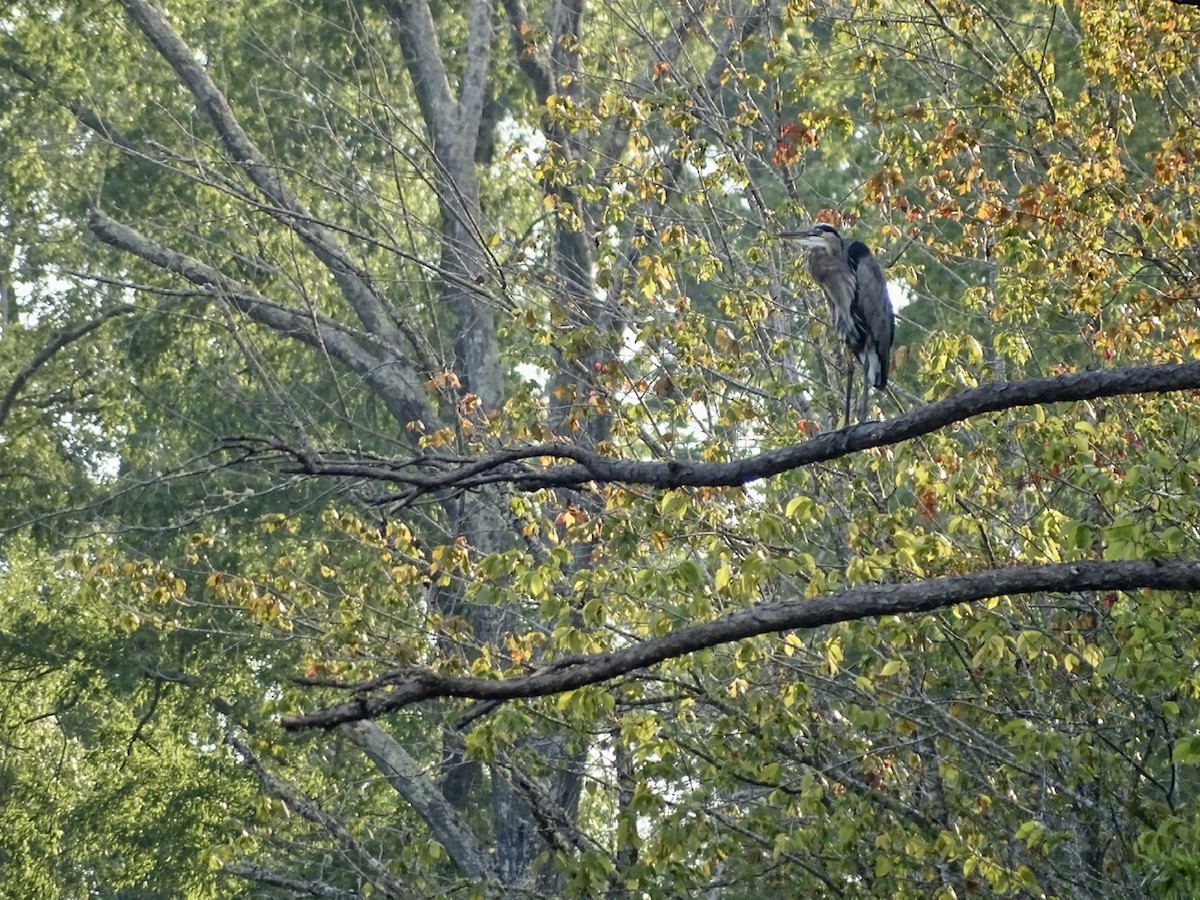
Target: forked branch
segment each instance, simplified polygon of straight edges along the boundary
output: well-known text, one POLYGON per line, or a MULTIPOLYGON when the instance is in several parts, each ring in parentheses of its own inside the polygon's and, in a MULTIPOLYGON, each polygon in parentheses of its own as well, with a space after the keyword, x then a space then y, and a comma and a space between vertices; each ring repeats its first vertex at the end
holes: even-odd
POLYGON ((291 458, 298 473, 329 477, 348 477, 404 486, 409 490, 388 499, 404 505, 429 494, 470 490, 494 483, 508 483, 521 490, 553 488, 583 488, 591 484, 645 485, 658 488, 738 486, 868 449, 894 445, 983 414, 1043 404, 1139 394, 1162 393, 1200 389, 1200 362, 1082 372, 986 385, 964 391, 889 420, 861 424, 818 435, 809 440, 734 461, 713 463, 688 460, 637 460, 616 458, 568 443, 550 443, 511 448, 473 458, 429 454, 404 460, 365 459, 347 454, 321 457, 299 452, 279 442, 246 437, 234 439, 235 444, 291 458))

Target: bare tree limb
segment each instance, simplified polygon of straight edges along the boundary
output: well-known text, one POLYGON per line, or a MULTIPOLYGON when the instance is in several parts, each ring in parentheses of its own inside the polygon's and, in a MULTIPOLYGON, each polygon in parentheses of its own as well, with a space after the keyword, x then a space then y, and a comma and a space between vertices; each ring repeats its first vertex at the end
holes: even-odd
MULTIPOLYGON (((660 488, 738 486, 863 450, 897 444, 978 415, 1034 405, 1137 394, 1160 393, 1200 389, 1200 362, 1090 371, 984 385, 923 406, 895 419, 860 424, 818 435, 809 440, 734 461, 713 463, 674 459, 664 461, 630 460, 610 457, 573 444, 551 443, 506 449, 475 458, 422 456, 407 460, 324 459, 296 451, 273 440, 257 440, 263 448, 294 457, 301 473, 332 477, 352 477, 410 486, 412 490, 401 499, 407 503, 422 495, 447 490, 467 490, 494 483, 510 483, 523 490, 550 488, 581 488, 592 483, 640 484, 660 488), (551 466, 543 463, 548 460, 569 460, 570 464, 551 466)), ((235 443, 254 444, 257 438, 237 438, 235 443)))
POLYGON ((101 241, 205 288, 209 294, 228 301, 249 317, 279 334, 325 350, 376 389, 396 418, 402 421, 434 422, 435 416, 425 397, 422 380, 410 361, 396 356, 380 343, 380 348, 387 357, 382 361, 363 349, 362 342, 378 343, 378 337, 365 334, 326 317, 295 310, 264 297, 253 289, 201 261, 166 247, 108 216, 103 210, 96 208, 89 213, 88 228, 101 241))
POLYGON ((115 317, 133 312, 137 308, 130 304, 123 304, 104 311, 94 319, 64 331, 34 355, 33 359, 17 374, 0 403, 0 426, 4 423, 9 415, 18 395, 32 376, 56 354, 69 345, 93 332, 115 317))
MULTIPOLYGON (((239 202, 275 218, 280 218, 277 204, 269 198, 261 200, 245 186, 198 159, 188 159, 153 141, 145 148, 140 147, 107 119, 57 89, 45 78, 15 59, 0 54, 0 69, 8 69, 30 84, 32 88, 45 92, 54 102, 102 140, 117 148, 128 157, 222 191, 239 202), (172 160, 188 163, 186 168, 173 164, 172 160)), ((460 289, 478 293, 483 289, 477 282, 465 280, 460 274, 449 271, 390 240, 308 213, 306 219, 293 211, 289 221, 307 223, 315 229, 338 235, 356 245, 374 247, 417 267, 433 278, 447 281, 460 289)), ((424 372, 434 372, 441 368, 424 352, 421 340, 411 326, 401 322, 401 327, 424 372)), ((10 38, 5 41, 19 56, 22 51, 10 38)), ((97 275, 80 276, 100 280, 97 275)), ((384 338, 374 337, 383 346, 384 338)))
POLYGON ((459 127, 470 137, 471 153, 475 155, 475 145, 478 139, 481 118, 487 101, 487 74, 491 59, 491 45, 494 33, 492 18, 493 5, 492 0, 472 0, 468 14, 467 64, 459 88, 458 117, 459 127))
POLYGON ((325 728, 374 718, 424 700, 456 697, 484 700, 506 700, 550 695, 604 682, 679 656, 750 637, 799 629, 808 629, 871 617, 927 612, 958 604, 1017 594, 1095 590, 1200 590, 1200 561, 1155 562, 1141 561, 1081 561, 990 570, 899 584, 883 584, 849 588, 811 599, 765 603, 611 652, 566 657, 533 674, 501 680, 447 676, 429 670, 405 669, 391 673, 390 686, 348 702, 312 712, 281 718, 285 729, 325 728))
MULTIPOLYGON (((140 147, 111 122, 54 87, 47 79, 15 59, 0 54, 0 69, 8 69, 30 84, 32 88, 45 92, 54 102, 102 140, 117 148, 128 157, 220 190, 258 211, 278 218, 277 205, 269 199, 261 200, 241 184, 215 170, 213 166, 196 159, 188 159, 155 142, 150 142, 146 148, 140 147), (172 159, 185 162, 192 171, 173 164, 172 159)), ((430 277, 448 280, 460 289, 478 292, 482 289, 477 283, 460 280, 462 276, 442 270, 436 263, 406 249, 394 242, 310 213, 302 220, 294 212, 292 218, 338 235, 356 245, 374 247, 424 270, 430 277)), ((415 353, 420 349, 416 334, 406 327, 405 333, 415 353)), ((439 369, 430 359, 421 358, 425 371, 433 372, 439 369)), ((19 56, 22 51, 9 38, 5 42, 19 56)), ((94 274, 80 277, 98 278, 94 274)))
POLYGON ((334 235, 315 221, 302 202, 279 176, 277 167, 261 152, 241 126, 227 100, 195 55, 154 6, 145 0, 119 0, 147 39, 175 71, 181 82, 193 95, 201 111, 207 116, 232 159, 242 166, 250 180, 275 206, 269 211, 291 228, 317 258, 323 263, 366 328, 397 351, 400 347, 399 333, 367 273, 356 264, 334 235))
POLYGON ((429 826, 433 835, 442 845, 464 875, 478 881, 495 876, 488 854, 462 816, 445 798, 435 784, 427 778, 419 765, 395 739, 373 721, 360 721, 344 725, 342 729, 348 738, 367 755, 395 789, 414 809, 429 826))
POLYGON ((485 409, 497 409, 503 401, 500 388, 503 381, 494 310, 481 286, 486 279, 480 217, 479 183, 474 159, 485 96, 493 30, 490 4, 476 0, 469 9, 468 49, 471 54, 460 88, 464 100, 455 101, 440 53, 436 27, 427 0, 385 0, 384 6, 395 21, 397 37, 431 143, 435 192, 441 213, 442 250, 441 269, 454 277, 439 285, 442 298, 458 318, 455 352, 462 365, 460 376, 463 388, 479 397, 485 409))
POLYGON ((425 0, 384 0, 384 6, 397 25, 396 33, 414 89, 424 122, 433 131, 436 142, 439 131, 446 133, 454 131, 458 121, 458 109, 441 56, 440 44, 430 8, 425 0))
POLYGON ((533 84, 538 101, 543 103, 554 91, 554 85, 548 57, 531 42, 532 27, 529 22, 528 13, 523 0, 503 0, 510 27, 510 41, 519 66, 533 84))
POLYGON ((292 891, 294 896, 308 896, 332 898, 336 900, 360 900, 362 894, 343 890, 318 879, 299 879, 278 874, 270 871, 261 866, 247 863, 230 863, 222 867, 221 871, 238 878, 292 891))
POLYGON ((321 809, 315 801, 303 794, 293 786, 282 781, 265 769, 246 743, 233 734, 228 734, 224 740, 239 756, 243 764, 255 775, 264 791, 282 800, 290 810, 305 819, 321 827, 331 836, 350 854, 357 864, 361 864, 384 889, 398 896, 405 896, 409 893, 387 870, 386 865, 372 854, 351 834, 340 820, 321 809))
POLYGON ((473 0, 468 11, 468 58, 466 70, 460 82, 460 98, 456 99, 451 89, 431 11, 426 0, 384 0, 383 5, 396 24, 397 37, 431 143, 438 197, 445 219, 443 228, 451 238, 458 236, 465 243, 454 251, 461 254, 468 247, 466 234, 478 235, 478 186, 473 165, 481 117, 486 101, 486 76, 490 64, 492 35, 491 6, 487 0, 473 0))

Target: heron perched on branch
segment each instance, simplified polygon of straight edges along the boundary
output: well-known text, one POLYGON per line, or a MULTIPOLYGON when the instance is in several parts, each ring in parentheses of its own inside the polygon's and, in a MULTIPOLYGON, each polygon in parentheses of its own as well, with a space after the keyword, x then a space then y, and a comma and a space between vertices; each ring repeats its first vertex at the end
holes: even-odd
MULTIPOLYGON (((834 330, 863 367, 864 384, 858 412, 860 422, 865 420, 870 386, 883 390, 887 384, 889 361, 894 332, 894 316, 882 269, 868 247, 861 241, 844 239, 834 226, 819 224, 809 230, 781 232, 779 238, 799 240, 808 255, 808 268, 827 300, 832 313, 834 330)), ((855 361, 848 359, 845 404, 845 423, 850 424, 850 408, 855 361)))

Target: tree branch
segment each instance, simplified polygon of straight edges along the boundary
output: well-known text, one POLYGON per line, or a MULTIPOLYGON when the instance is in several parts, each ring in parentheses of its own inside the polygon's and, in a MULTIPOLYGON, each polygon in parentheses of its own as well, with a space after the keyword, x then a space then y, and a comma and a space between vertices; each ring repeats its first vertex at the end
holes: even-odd
POLYGON ((458 117, 459 128, 464 132, 464 140, 469 138, 473 157, 478 139, 481 118, 487 99, 487 75, 491 57, 491 45, 494 33, 491 0, 473 0, 468 15, 467 65, 459 86, 458 117))
POLYGON ((228 734, 224 740, 241 758, 242 763, 254 773, 264 791, 281 799, 290 810, 305 819, 321 827, 341 844, 343 848, 377 880, 382 887, 398 896, 406 896, 401 884, 388 872, 384 863, 371 854, 349 831, 341 821, 322 810, 318 804, 295 788, 277 778, 265 769, 246 743, 233 734, 228 734))
MULTIPOLYGON (((649 461, 614 458, 573 444, 553 443, 511 448, 475 458, 443 457, 432 454, 405 460, 323 459, 299 453, 278 442, 262 441, 263 446, 297 459, 299 472, 319 476, 360 478, 408 486, 413 489, 401 498, 387 498, 408 503, 423 495, 447 490, 462 491, 496 483, 510 483, 524 491, 551 488, 581 488, 591 483, 639 484, 659 488, 738 486, 863 450, 897 444, 978 415, 1034 405, 1128 395, 1200 389, 1200 361, 1083 372, 984 385, 929 404, 894 419, 861 424, 818 435, 809 440, 734 461, 709 463, 675 459, 649 461), (568 460, 570 464, 547 467, 542 460, 568 460)), ((253 438, 239 438, 239 442, 254 443, 253 438)))
POLYGON ((423 383, 411 362, 395 356, 384 345, 379 346, 391 359, 384 363, 363 349, 358 340, 380 342, 377 337, 357 332, 334 320, 309 312, 302 313, 263 297, 252 288, 227 276, 214 267, 164 246, 110 217, 102 209, 96 208, 89 213, 88 227, 100 241, 135 256, 204 288, 211 295, 228 301, 249 317, 279 334, 322 349, 356 373, 377 390, 396 418, 403 422, 413 421, 434 422, 435 417, 425 398, 423 383))
POLYGON ((366 328, 397 351, 400 345, 398 332, 367 274, 352 259, 333 234, 317 224, 305 206, 277 174, 278 168, 259 149, 240 125, 228 101, 189 47, 147 0, 119 0, 147 39, 175 71, 181 82, 192 94, 202 112, 207 116, 232 159, 240 165, 252 182, 275 206, 268 211, 291 228, 329 272, 366 328))
MULTIPOLYGON (((698 2, 685 2, 680 16, 663 42, 654 42, 648 33, 643 37, 652 44, 652 58, 647 61, 645 70, 634 82, 632 95, 650 95, 656 80, 660 77, 660 67, 665 67, 668 71, 675 66, 691 31, 699 21, 704 7, 698 2)), ((616 116, 605 143, 596 180, 600 184, 608 184, 616 167, 622 162, 632 130, 632 118, 616 116)), ((714 58, 713 69, 717 67, 718 60, 714 58)))
POLYGON ((442 271, 453 274, 455 284, 445 280, 438 291, 457 317, 455 352, 461 364, 460 373, 463 390, 478 395, 485 409, 497 409, 503 401, 499 391, 503 381, 493 308, 481 286, 486 278, 480 220, 479 183, 474 160, 485 94, 493 30, 490 4, 475 0, 468 11, 468 68, 460 83, 463 101, 454 100, 439 49, 437 32, 427 0, 384 0, 384 6, 395 21, 397 37, 415 92, 432 149, 433 181, 442 218, 442 271))
POLYGON ((428 3, 424 0, 384 0, 383 5, 396 24, 396 33, 423 119, 436 142, 439 133, 453 131, 458 118, 458 105, 453 95, 446 70, 442 60, 437 31, 428 3))
POLYGON ((493 877, 494 873, 487 853, 465 820, 425 775, 418 764, 396 740, 374 722, 361 721, 342 726, 346 736, 367 755, 395 789, 414 809, 429 826, 433 834, 465 876, 480 881, 493 877))
POLYGON ((5 422, 21 390, 38 369, 45 364, 56 354, 70 344, 86 336, 100 327, 113 318, 135 311, 136 307, 130 304, 123 304, 105 311, 92 320, 64 331, 39 351, 33 358, 16 376, 0 403, 0 427, 5 422))
POLYGON ((551 695, 607 681, 691 652, 760 635, 823 626, 870 617, 928 612, 954 605, 1010 595, 1038 592, 1074 592, 1090 590, 1200 590, 1200 561, 1164 562, 1126 561, 1080 561, 990 570, 900 584, 884 584, 850 588, 812 599, 765 603, 611 652, 566 657, 533 674, 501 680, 446 676, 429 670, 407 669, 392 673, 389 686, 354 700, 310 713, 282 717, 284 729, 324 728, 371 719, 424 700, 455 697, 485 700, 504 700, 551 695))
POLYGON ((230 863, 222 867, 221 871, 235 877, 292 891, 294 896, 307 896, 331 898, 335 900, 361 900, 362 894, 343 890, 318 879, 299 879, 274 873, 261 866, 247 863, 230 863))
POLYGON ((547 56, 537 49, 529 37, 532 33, 532 27, 529 23, 528 13, 523 0, 502 0, 509 20, 510 41, 519 66, 533 84, 538 102, 543 103, 554 91, 553 78, 547 56))

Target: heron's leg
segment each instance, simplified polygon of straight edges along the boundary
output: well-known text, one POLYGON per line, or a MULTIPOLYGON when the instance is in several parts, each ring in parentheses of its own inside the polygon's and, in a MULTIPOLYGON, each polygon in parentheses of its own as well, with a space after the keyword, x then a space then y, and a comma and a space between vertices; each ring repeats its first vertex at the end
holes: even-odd
POLYGON ((846 390, 844 408, 844 427, 848 427, 851 423, 850 415, 851 413, 851 400, 856 362, 851 354, 847 353, 846 390))
POLYGON ((861 423, 867 420, 867 412, 869 399, 870 383, 864 374, 862 395, 861 395, 859 407, 859 422, 861 423))

